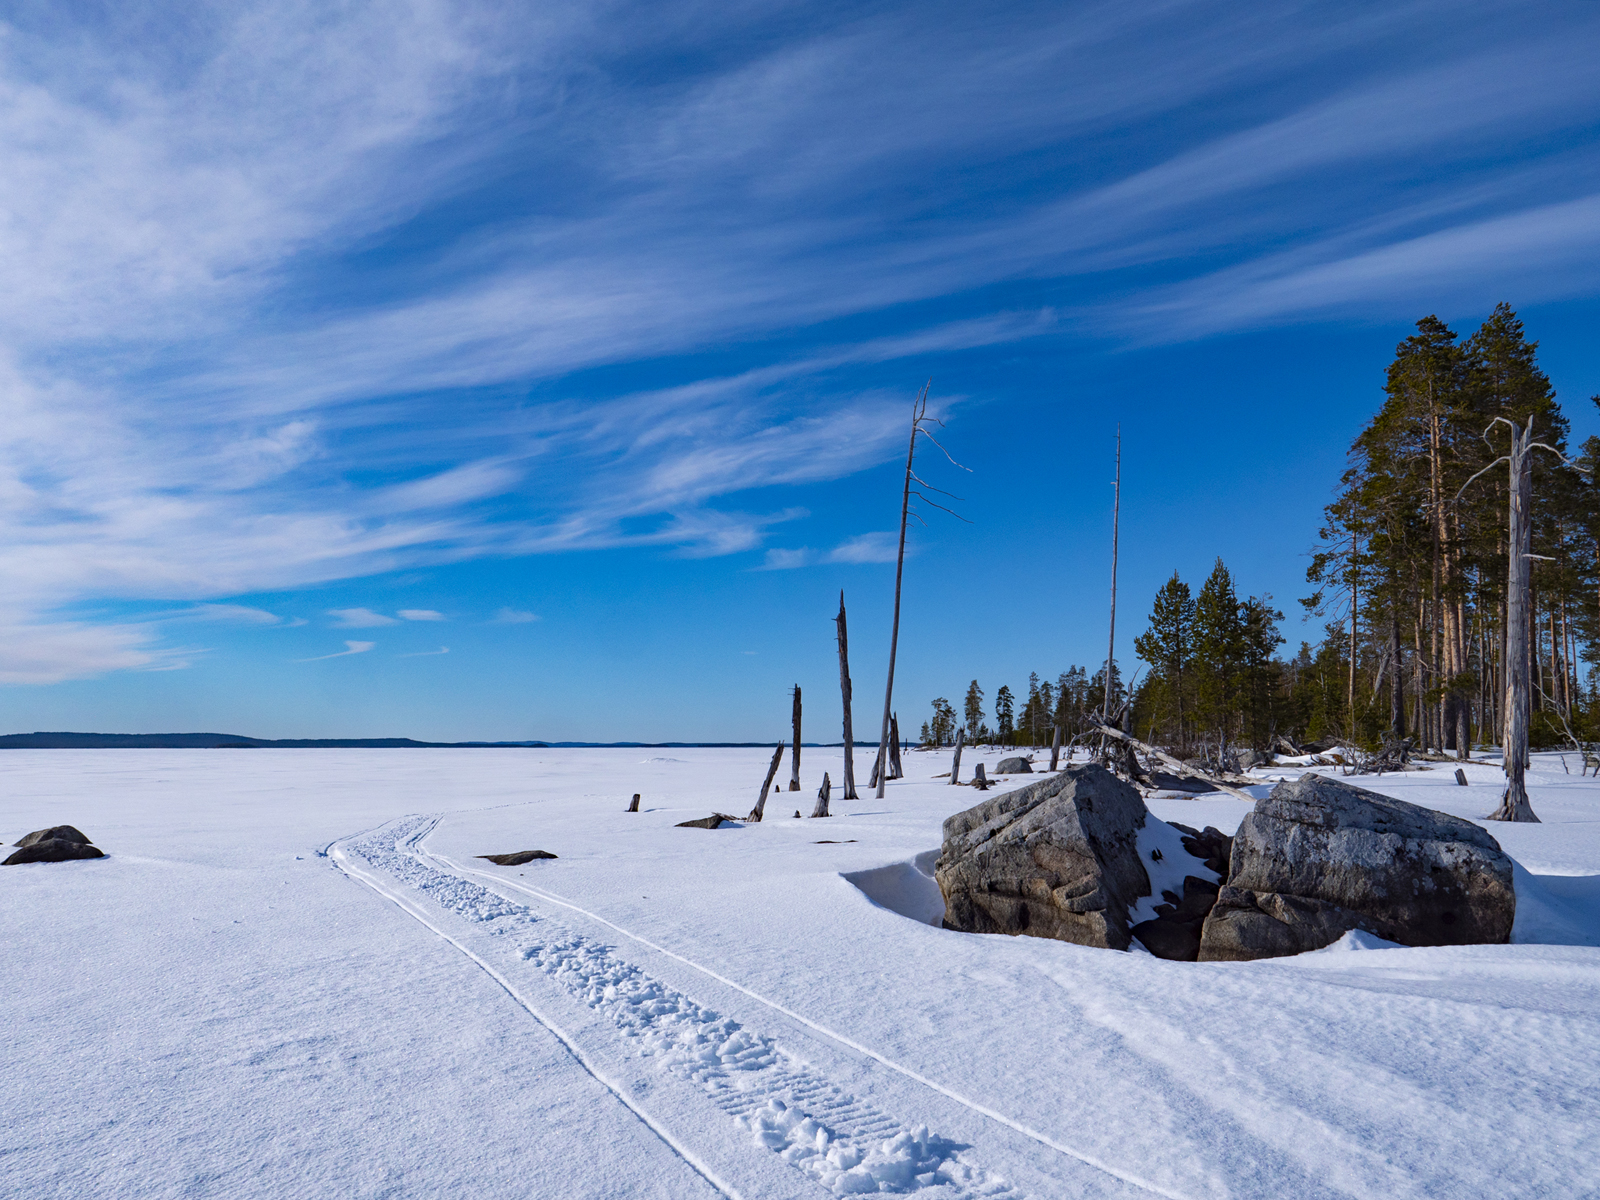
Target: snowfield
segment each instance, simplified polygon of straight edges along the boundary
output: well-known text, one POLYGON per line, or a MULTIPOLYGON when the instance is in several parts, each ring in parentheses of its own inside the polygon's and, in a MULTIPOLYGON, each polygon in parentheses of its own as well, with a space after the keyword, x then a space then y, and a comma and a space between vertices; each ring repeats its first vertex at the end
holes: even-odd
MULTIPOLYGON (((676 821, 751 808, 770 750, 479 750, 9 751, 0 837, 63 822, 81 827, 109 858, 0 869, 5 987, 0 994, 0 1194, 30 1197, 792 1197, 885 1193, 940 1197, 1575 1197, 1600 1195, 1600 781, 1565 773, 1559 755, 1537 755, 1529 792, 1543 825, 1487 826, 1519 865, 1514 945, 1408 950, 1355 934, 1317 954, 1252 964, 1183 964, 1047 941, 944 932, 930 873, 943 819, 981 796, 932 777, 951 768, 949 753, 912 753, 884 799, 839 800, 840 751, 804 750, 805 792, 771 797, 762 825, 677 830, 676 821), (802 820, 825 768, 835 781, 833 819, 802 820), (504 869, 475 856, 531 849, 560 857, 504 869)), ((1499 767, 1483 762, 1457 787, 1451 766, 1354 782, 1475 820, 1497 802, 1499 767)), ((1150 800, 1157 817, 1233 831, 1248 805, 1219 795, 1150 800)), ((1258 770, 1260 794, 1303 767, 1258 770)), ((967 749, 962 772, 999 759, 967 749)))

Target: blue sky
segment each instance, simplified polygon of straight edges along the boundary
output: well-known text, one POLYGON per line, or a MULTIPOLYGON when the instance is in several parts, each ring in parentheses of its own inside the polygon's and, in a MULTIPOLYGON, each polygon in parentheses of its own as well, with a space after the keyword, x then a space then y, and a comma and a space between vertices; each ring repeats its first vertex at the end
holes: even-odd
POLYGON ((838 737, 831 617, 845 589, 859 718, 874 727, 886 659, 899 467, 912 397, 926 378, 961 470, 929 460, 971 525, 932 513, 908 560, 897 708, 909 730, 976 676, 988 691, 1103 656, 1113 439, 1123 426, 1122 658, 1156 588, 1174 568, 1197 582, 1221 554, 1244 591, 1276 595, 1296 642, 1306 554, 1352 435, 1377 403, 1386 360, 1417 318, 1434 312, 1466 333, 1502 299, 1521 313, 1581 437, 1596 430, 1600 243, 1599 4, 1219 4, 485 5, 14 5, 0 32, 0 237, 9 271, 0 298, 0 578, 0 727, 458 739, 775 739, 786 730, 789 685, 807 689, 812 736, 838 737))

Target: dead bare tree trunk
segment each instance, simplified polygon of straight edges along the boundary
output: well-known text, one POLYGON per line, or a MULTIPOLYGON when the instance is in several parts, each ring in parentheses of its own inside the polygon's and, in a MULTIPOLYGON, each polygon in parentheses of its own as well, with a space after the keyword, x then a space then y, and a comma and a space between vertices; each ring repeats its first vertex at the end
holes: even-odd
POLYGON ((1507 783, 1501 805, 1487 819, 1523 822, 1539 822, 1527 797, 1525 781, 1531 701, 1530 688, 1529 633, 1531 578, 1529 563, 1531 549, 1532 449, 1544 449, 1564 459, 1559 450, 1533 439, 1534 416, 1529 416, 1524 429, 1506 417, 1497 417, 1489 425, 1506 424, 1511 432, 1511 451, 1478 472, 1462 486, 1461 492, 1481 475, 1505 461, 1509 466, 1508 566, 1505 628, 1503 762, 1507 783))
POLYGON ((825 771, 812 814, 812 818, 824 818, 830 816, 829 808, 831 788, 831 783, 827 772, 825 771))
POLYGON ((777 773, 781 761, 784 748, 784 744, 780 741, 775 750, 763 784, 760 796, 754 808, 746 819, 751 822, 759 822, 763 819, 765 803, 772 788, 772 782, 777 773))
POLYGON ((964 741, 964 729, 958 726, 955 739, 953 763, 950 775, 950 784, 955 786, 959 781, 959 775, 960 763, 964 741))
POLYGON ((853 767, 852 688, 848 662, 848 641, 846 611, 843 593, 841 589, 839 610, 836 620, 836 637, 839 660, 843 718, 843 756, 842 795, 845 800, 858 800, 853 767))
POLYGON ((1054 725, 1054 731, 1049 770, 1053 772, 1057 770, 1062 737, 1062 727, 1059 722, 1054 725))
POLYGON ((1117 589, 1118 551, 1120 508, 1120 461, 1121 441, 1119 424, 1117 428, 1116 464, 1114 484, 1113 553, 1111 576, 1108 651, 1104 675, 1102 719, 1108 723, 1112 717, 1113 678, 1117 589))
POLYGON ((637 793, 632 795, 632 800, 627 812, 632 813, 636 813, 640 811, 640 803, 641 795, 637 793))
POLYGON ((886 780, 887 751, 890 735, 892 695, 897 648, 901 601, 905 544, 916 440, 919 426, 926 409, 926 400, 929 384, 925 385, 914 406, 903 489, 902 512, 900 520, 890 654, 889 659, 879 747, 879 765, 876 782, 876 797, 883 798, 886 780))
POLYGON ((900 738, 896 713, 891 718, 891 729, 889 759, 890 769, 892 773, 888 778, 899 779, 903 777, 903 770, 900 752, 900 738))
POLYGON ((802 708, 801 688, 798 683, 794 686, 792 719, 793 725, 793 736, 791 757, 792 769, 788 790, 792 792, 801 791, 800 776, 802 708))
POLYGON ((1512 444, 1509 460, 1510 487, 1509 542, 1507 593, 1505 734, 1503 740, 1504 770, 1507 782, 1502 802, 1489 819, 1522 822, 1537 822, 1526 792, 1525 775, 1527 765, 1530 710, 1529 660, 1527 607, 1530 587, 1528 554, 1531 548, 1531 523, 1532 461, 1530 456, 1533 422, 1530 415, 1525 432, 1510 421, 1512 444))
POLYGON ((1347 706, 1351 741, 1355 741, 1356 731, 1356 718, 1354 702, 1357 641, 1357 617, 1358 595, 1355 561, 1358 550, 1358 541, 1352 533, 1350 623, 1350 655, 1347 706))

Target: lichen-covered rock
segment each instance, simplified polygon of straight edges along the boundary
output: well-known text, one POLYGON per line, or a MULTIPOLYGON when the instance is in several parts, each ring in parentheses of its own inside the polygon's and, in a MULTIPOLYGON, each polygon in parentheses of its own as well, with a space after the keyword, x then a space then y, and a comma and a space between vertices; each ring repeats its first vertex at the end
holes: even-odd
POLYGON ((964 931, 1049 937, 1082 945, 1125 950, 1129 947, 1128 911, 1132 904, 1151 891, 1149 878, 1140 860, 1135 839, 1148 814, 1138 791, 1096 764, 1073 767, 1026 787, 994 797, 944 821, 944 844, 934 872, 946 904, 944 927, 964 931))
POLYGON ((59 862, 80 859, 91 859, 105 857, 102 851, 85 842, 59 838, 48 838, 34 841, 15 850, 1 865, 20 865, 39 862, 59 862))
POLYGON ((994 774, 999 775, 1033 773, 1029 761, 1022 757, 1016 756, 999 760, 994 769, 994 774))
POLYGON ((1314 774, 1278 786, 1245 817, 1232 842, 1228 878, 1203 926, 1199 961, 1244 960, 1295 954, 1329 945, 1351 929, 1362 929, 1387 940, 1413 946, 1509 942, 1515 909, 1511 862, 1491 835, 1474 823, 1314 774))

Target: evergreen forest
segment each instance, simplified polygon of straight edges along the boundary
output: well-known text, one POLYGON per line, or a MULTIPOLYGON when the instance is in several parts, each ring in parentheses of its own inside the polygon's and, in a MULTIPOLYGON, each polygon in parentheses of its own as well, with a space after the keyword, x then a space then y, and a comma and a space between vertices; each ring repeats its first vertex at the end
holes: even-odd
POLYGON ((1282 737, 1296 743, 1346 741, 1370 749, 1407 740, 1420 749, 1464 755, 1471 746, 1499 742, 1504 713, 1509 515, 1509 423, 1532 430, 1531 599, 1527 609, 1533 746, 1580 745, 1600 738, 1600 437, 1569 447, 1569 423, 1516 313, 1503 303, 1465 339, 1432 315, 1399 345, 1385 375, 1383 404, 1357 434, 1313 545, 1299 617, 1319 625, 1321 636, 1284 655, 1283 616, 1270 595, 1241 595, 1221 558, 1196 589, 1175 572, 1156 592, 1133 649, 1139 661, 1129 696, 1113 663, 1111 704, 1105 705, 1105 670, 1072 666, 1052 680, 1033 673, 1023 696, 1002 685, 990 698, 974 679, 958 711, 942 697, 922 730, 925 744, 948 744, 960 726, 966 741, 1048 746, 1058 724, 1070 738, 1090 713, 1109 712, 1141 739, 1187 753, 1270 748, 1282 737))

